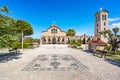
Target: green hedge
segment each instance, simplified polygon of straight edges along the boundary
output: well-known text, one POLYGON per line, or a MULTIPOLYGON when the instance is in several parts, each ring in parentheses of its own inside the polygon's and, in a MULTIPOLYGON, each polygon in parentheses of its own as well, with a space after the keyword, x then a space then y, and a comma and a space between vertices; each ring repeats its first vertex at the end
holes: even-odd
POLYGON ((113 51, 109 51, 109 54, 115 54, 120 55, 120 51, 115 51, 117 52, 113 51))
POLYGON ((74 39, 72 40, 71 40, 70 44, 73 48, 77 48, 77 46, 81 46, 81 41, 79 40, 74 39))
MULTIPOLYGON (((12 44, 12 48, 16 48, 21 49, 22 47, 22 43, 20 42, 16 42, 12 44)), ((28 48, 26 49, 30 48, 34 48, 32 47, 34 46, 29 43, 23 43, 23 48, 28 48)))

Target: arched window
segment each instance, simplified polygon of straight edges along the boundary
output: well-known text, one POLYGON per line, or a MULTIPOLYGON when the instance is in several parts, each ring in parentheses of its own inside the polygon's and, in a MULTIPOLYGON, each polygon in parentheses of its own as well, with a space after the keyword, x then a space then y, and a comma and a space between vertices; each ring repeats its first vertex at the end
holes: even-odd
POLYGON ((53 28, 55 29, 51 29, 51 33, 57 33, 57 29, 53 28))
POLYGON ((106 20, 106 13, 104 17, 105 19, 103 20, 106 20))
POLYGON ((46 42, 46 38, 44 36, 43 41, 46 42))
POLYGON ((104 22, 104 26, 106 26, 106 22, 104 22))
POLYGON ((53 33, 55 33, 55 27, 53 30, 53 33))
POLYGON ((98 30, 97 28, 97 32, 98 34, 98 30))
POLYGON ((97 22, 97 26, 98 28, 98 24, 97 22))
POLYGON ((104 32, 106 29, 107 28, 104 28, 104 32))
POLYGON ((104 15, 102 13, 102 20, 104 20, 104 15))
POLYGON ((50 40, 52 39, 48 38, 48 42, 52 41, 50 40))
POLYGON ((57 30, 56 28, 56 32, 57 34, 57 30))
POLYGON ((100 20, 100 16, 98 16, 98 22, 100 20))
POLYGON ((60 42, 60 37, 58 37, 58 42, 60 42))
POLYGON ((54 33, 54 29, 51 29, 51 33, 54 33))
POLYGON ((62 38, 62 42, 64 42, 64 38, 62 38))

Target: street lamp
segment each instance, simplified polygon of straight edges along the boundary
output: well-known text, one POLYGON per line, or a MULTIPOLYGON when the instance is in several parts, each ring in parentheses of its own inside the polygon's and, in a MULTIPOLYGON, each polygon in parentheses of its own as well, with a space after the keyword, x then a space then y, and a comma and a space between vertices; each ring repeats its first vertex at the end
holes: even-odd
POLYGON ((24 49, 23 42, 23 30, 22 33, 22 51, 24 50, 23 47, 24 49))
POLYGON ((86 34, 84 32, 84 36, 85 44, 85 51, 86 49, 86 34))

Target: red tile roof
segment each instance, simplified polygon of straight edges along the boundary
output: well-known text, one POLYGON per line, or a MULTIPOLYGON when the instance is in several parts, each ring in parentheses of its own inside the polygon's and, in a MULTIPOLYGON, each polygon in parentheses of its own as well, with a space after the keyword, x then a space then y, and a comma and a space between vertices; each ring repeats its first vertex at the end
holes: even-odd
POLYGON ((108 44, 103 41, 99 40, 95 40, 88 42, 94 44, 100 44, 104 45, 108 44))

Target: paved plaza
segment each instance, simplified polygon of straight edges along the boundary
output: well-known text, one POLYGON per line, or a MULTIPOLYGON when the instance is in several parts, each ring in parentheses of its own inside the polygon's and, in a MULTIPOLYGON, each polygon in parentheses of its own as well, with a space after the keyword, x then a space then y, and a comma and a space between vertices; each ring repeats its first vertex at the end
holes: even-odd
POLYGON ((2 58, 4 59, 2 61, 0 58, 0 80, 120 80, 120 67, 114 65, 104 60, 104 58, 100 58, 92 55, 92 53, 86 52, 76 49, 69 48, 65 45, 43 45, 38 48, 32 49, 24 50, 21 55, 8 57, 7 59, 2 58))

